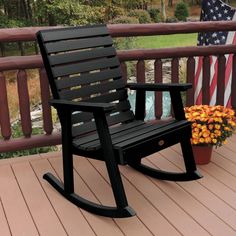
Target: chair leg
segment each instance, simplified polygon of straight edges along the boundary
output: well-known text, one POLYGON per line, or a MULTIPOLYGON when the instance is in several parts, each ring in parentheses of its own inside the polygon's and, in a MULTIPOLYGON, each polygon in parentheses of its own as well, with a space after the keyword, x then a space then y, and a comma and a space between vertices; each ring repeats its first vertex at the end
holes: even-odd
POLYGON ((131 216, 135 215, 135 214, 134 210, 130 207, 129 207, 121 177, 119 170, 117 161, 116 161, 112 143, 111 138, 107 124, 106 118, 104 113, 102 112, 96 112, 98 113, 94 113, 94 116, 100 141, 106 166, 108 173, 115 200, 118 209, 120 210, 125 209, 129 209, 129 216, 131 216))
POLYGON ((191 175, 195 175, 195 172, 201 179, 202 175, 197 171, 196 163, 195 162, 193 153, 191 143, 189 138, 185 138, 184 140, 180 142, 181 146, 181 148, 185 165, 186 171, 188 173, 191 175))
MULTIPOLYGON (((65 152, 63 152, 63 164, 64 180, 64 184, 54 176, 50 173, 44 174, 43 178, 49 182, 54 188, 68 200, 72 203, 81 208, 90 212, 98 215, 116 218, 120 218, 134 216, 135 214, 134 210, 130 207, 129 207, 127 203, 126 198, 122 199, 116 199, 117 207, 106 206, 95 203, 81 197, 74 192, 74 187, 73 166, 72 155, 65 155, 65 152)), ((110 182, 118 181, 118 182, 114 184, 113 190, 115 197, 117 194, 120 196, 118 193, 120 190, 122 193, 122 188, 119 187, 119 180, 115 173, 115 168, 113 169, 107 168, 111 170, 108 172, 114 171, 114 175, 115 177, 111 177, 112 181, 110 182)))
POLYGON ((42 177, 46 180, 60 193, 67 199, 74 204, 81 208, 90 212, 98 215, 117 218, 130 217, 135 215, 135 211, 130 207, 128 205, 122 181, 118 167, 118 165, 115 159, 114 153, 109 135, 108 126, 103 129, 105 117, 100 114, 96 117, 96 121, 99 125, 101 144, 103 148, 103 153, 113 192, 116 204, 116 207, 106 206, 95 203, 81 197, 74 192, 73 160, 73 157, 71 147, 71 138, 68 131, 70 123, 67 118, 67 124, 63 126, 65 130, 62 130, 63 156, 63 162, 64 184, 61 182, 54 176, 50 173, 47 173, 42 177))

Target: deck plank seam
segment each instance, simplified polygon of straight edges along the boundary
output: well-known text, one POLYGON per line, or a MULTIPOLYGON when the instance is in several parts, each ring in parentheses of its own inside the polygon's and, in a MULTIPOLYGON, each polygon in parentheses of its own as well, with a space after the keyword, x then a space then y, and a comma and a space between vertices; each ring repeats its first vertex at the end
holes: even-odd
POLYGON ((29 213, 31 218, 32 218, 32 221, 35 227, 38 234, 39 236, 40 234, 40 232, 33 216, 31 210, 30 212, 30 208, 27 202, 22 189, 21 188, 19 182, 17 178, 14 170, 12 165, 10 165, 11 170, 14 176, 16 182, 18 186, 18 187, 23 199, 24 199, 25 204, 29 213))
MULTIPOLYGON (((77 174, 82 180, 90 191, 94 196, 98 202, 98 203, 102 204, 102 202, 100 200, 93 191, 92 189, 86 181, 80 174, 75 167, 75 164, 74 166, 74 170, 77 174)), ((124 236, 125 236, 125 232, 123 230, 118 224, 114 218, 112 218, 112 219, 114 223, 119 229, 124 236)), ((79 156, 78 156, 78 158, 84 158, 79 156)), ((96 169, 94 170, 97 172, 98 172, 96 169)), ((101 174, 99 173, 98 173, 99 175, 101 174)), ((91 164, 89 161, 88 162, 91 164)))
POLYGON ((203 206, 207 209, 213 214, 220 220, 229 227, 235 232, 236 232, 236 228, 235 228, 229 224, 229 223, 225 221, 226 220, 222 218, 210 208, 205 204, 203 202, 199 201, 199 199, 197 198, 192 194, 186 190, 180 185, 177 183, 184 191, 188 193, 203 206))
MULTIPOLYGON (((120 169, 122 178, 126 179, 126 181, 136 189, 136 191, 140 193, 143 197, 144 198, 146 199, 155 210, 159 212, 162 217, 166 219, 168 223, 170 223, 171 226, 176 229, 176 231, 180 233, 180 235, 184 235, 173 225, 172 225, 170 221, 156 208, 154 204, 149 201, 143 194, 143 193, 138 190, 135 185, 133 185, 131 181, 130 182, 128 178, 126 178, 122 172, 122 169, 121 171, 120 169)), ((136 216, 139 220, 152 235, 154 235, 153 233, 146 224, 147 223, 143 222, 141 218, 137 215, 136 216)), ((105 181, 109 184, 109 183, 104 176, 100 174, 105 181)), ((89 161, 94 168, 96 169, 96 165, 95 167, 92 162, 89 159, 89 161)), ((97 171, 100 173, 98 170, 97 171)), ((146 179, 146 176, 145 177, 146 179)))
MULTIPOLYGON (((236 181, 236 174, 234 174, 230 171, 229 171, 223 167, 213 160, 211 161, 212 163, 213 164, 218 167, 222 169, 222 170, 230 175, 235 178, 236 181)), ((236 168, 236 165, 235 166, 236 168)))
POLYGON ((37 180, 38 180, 39 184, 41 187, 41 188, 45 195, 53 210, 58 219, 62 226, 62 227, 64 230, 66 234, 66 235, 70 236, 69 235, 64 225, 57 212, 50 199, 48 196, 48 195, 42 185, 32 165, 30 161, 29 160, 29 164, 33 171, 35 176, 36 176, 37 180))
MULTIPOLYGON (((213 178, 222 184, 226 187, 228 188, 232 191, 236 193, 236 189, 233 188, 228 185, 223 181, 219 178, 216 178, 218 177, 212 174, 208 171, 205 169, 204 170, 205 172, 213 178)), ((201 170, 203 168, 200 167, 199 169, 201 170)), ((213 163, 211 164, 216 164, 214 163, 213 163)), ((226 173, 228 173, 227 171, 226 173)))
POLYGON ((25 156, 21 156, 6 158, 0 159, 0 166, 8 165, 17 164, 15 163, 20 163, 30 160, 38 158, 40 158, 40 155, 38 154, 33 154, 35 155, 25 156))
POLYGON ((99 236, 98 235, 92 226, 92 225, 88 220, 83 211, 78 207, 77 206, 78 209, 81 213, 83 217, 91 229, 95 236, 99 236))
MULTIPOLYGON (((184 235, 166 216, 149 200, 137 187, 133 184, 132 183, 127 177, 123 176, 123 173, 122 175, 126 180, 128 182, 133 186, 136 190, 137 191, 144 197, 142 198, 145 198, 154 209, 158 212, 159 212, 160 215, 175 229, 180 235, 184 235)), ((149 179, 150 178, 145 176, 145 178, 149 179)), ((159 187, 157 186, 156 186, 157 188, 159 187)), ((144 221, 143 224, 145 224, 144 221)), ((168 197, 166 194, 165 195, 168 197)), ((148 227, 147 225, 146 227, 148 227)), ((161 189, 160 190, 161 192, 161 189)))
MULTIPOLYGON (((181 183, 176 182, 177 185, 182 188, 185 192, 189 194, 203 206, 207 209, 219 219, 227 225, 233 230, 236 232, 236 228, 234 228, 222 218, 215 212, 204 203, 197 198, 197 197, 187 190, 181 185, 181 183)), ((200 184, 202 186, 206 189, 208 190, 206 187, 201 184, 199 180, 197 180, 196 183, 200 184)), ((222 201, 221 198, 213 193, 214 196, 221 201, 222 201)), ((173 165, 175 163, 173 163, 168 159, 168 161, 172 163, 173 165)), ((182 169, 177 166, 178 169, 182 170, 182 169)), ((232 208, 234 210, 231 206, 228 207, 232 208)), ((224 200, 223 202, 225 202, 224 200)))
POLYGON ((12 236, 12 232, 10 226, 7 216, 3 203, 1 197, 0 198, 0 203, 2 207, 4 216, 6 220, 9 231, 11 236, 12 236))
POLYGON ((230 204, 221 197, 215 193, 209 188, 203 184, 199 181, 199 184, 210 192, 222 201, 227 205, 233 209, 235 212, 236 210, 236 205, 235 207, 230 204))
MULTIPOLYGON (((214 150, 215 153, 217 153, 217 155, 221 156, 219 157, 226 160, 230 162, 236 166, 236 161, 234 161, 229 158, 228 158, 222 154, 223 153, 216 151, 218 150, 214 150)), ((231 149, 227 148, 228 149, 233 152, 231 149)), ((222 168, 221 165, 220 167, 222 168)))
MULTIPOLYGON (((213 211, 205 204, 197 198, 190 192, 188 191, 183 187, 182 187, 181 183, 176 182, 178 186, 180 186, 184 191, 188 193, 196 200, 204 206, 216 216, 222 221, 235 231, 236 231, 236 228, 234 228, 222 218, 213 211)), ((215 194, 211 191, 208 191, 211 193, 218 199, 223 202, 235 211, 235 209, 231 206, 228 204, 217 195, 215 194)), ((205 186, 200 183, 200 180, 198 180, 195 182, 199 184, 203 187, 207 190, 208 190, 205 186)), ((181 167, 175 165, 178 169, 182 170, 182 168, 179 168, 181 167)), ((171 160, 167 159, 165 160, 167 160, 173 164, 174 164, 171 160)), ((223 183, 221 184, 223 184, 230 189, 230 188, 223 183)), ((175 150, 174 150, 175 152, 177 151, 175 150)), ((180 156, 177 157, 180 158, 180 156)), ((212 176, 213 178, 215 177, 213 176, 212 176)), ((216 178, 215 179, 218 181, 216 178)), ((165 159, 165 156, 164 157, 165 159)))
MULTIPOLYGON (((101 202, 94 192, 92 190, 85 180, 82 177, 75 168, 74 166, 74 171, 81 179, 89 190, 96 200, 97 202, 101 204, 101 202)), ((49 159, 49 161, 51 166, 57 175, 60 180, 61 181, 62 181, 58 174, 56 169, 53 166, 50 161, 49 159)), ((125 236, 125 235, 122 229, 120 229, 120 228, 114 220, 113 218, 112 220, 114 223, 118 228, 124 236, 125 236)), ((88 222, 87 218, 83 213, 84 218, 85 216, 86 222, 88 222)), ((95 232, 95 231, 92 226, 92 231, 95 232)), ((77 209, 80 210, 82 212, 80 208, 77 209)), ((91 227, 91 224, 88 225, 91 227)))
MULTIPOLYGON (((191 214, 192 213, 190 213, 181 206, 181 204, 180 204, 171 197, 170 195, 160 188, 163 193, 169 197, 167 198, 169 198, 182 210, 195 222, 199 225, 199 227, 203 228, 209 235, 212 235, 207 228, 200 224, 201 223, 197 221, 191 214)), ((158 186, 155 181, 155 179, 153 179, 150 177, 148 177, 153 184, 158 187, 158 186)), ((150 160, 148 160, 146 161, 151 163, 149 164, 151 164, 158 168, 158 166, 150 160)), ((174 182, 180 187, 181 187, 181 189, 183 188, 176 183, 178 182, 174 182)), ((184 191, 185 192, 188 194, 188 192, 184 191)), ((170 160, 165 159, 168 161, 170 160)))
MULTIPOLYGON (((213 175, 208 171, 204 168, 204 171, 212 177, 224 185, 228 188, 232 190, 234 192, 236 192, 236 190, 232 188, 228 185, 227 185, 222 181, 214 175, 213 175)), ((235 175, 234 175, 230 172, 226 170, 220 166, 215 163, 213 159, 211 162, 211 164, 216 166, 223 170, 225 172, 229 174, 233 177, 236 177, 235 175)), ((177 150, 175 148, 171 148, 172 150, 180 155, 182 154, 177 150)), ((202 168, 199 164, 197 169, 202 170, 203 166, 202 168)), ((172 162, 177 168, 179 168, 177 164, 176 166, 176 164, 172 162)), ((161 152, 161 154, 165 159, 165 157, 161 152)), ((197 182, 199 182, 198 179, 197 182)), ((169 159, 168 160, 171 162, 169 159)))
MULTIPOLYGON (((78 206, 77 208, 79 212, 80 210, 80 212, 85 219, 91 229, 94 233, 96 235, 97 235, 94 229, 83 212, 78 206)), ((50 159, 53 159, 51 158, 47 158, 47 160, 49 163, 49 164, 55 173, 57 178, 62 182, 62 180, 58 174, 56 169, 54 167, 50 161, 50 159)), ((58 157, 53 157, 54 159, 58 157)))

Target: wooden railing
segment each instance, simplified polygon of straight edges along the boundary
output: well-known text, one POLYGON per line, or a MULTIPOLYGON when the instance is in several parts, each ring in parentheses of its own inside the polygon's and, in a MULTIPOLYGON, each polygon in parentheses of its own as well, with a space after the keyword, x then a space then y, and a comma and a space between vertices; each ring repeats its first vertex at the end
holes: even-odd
MULTIPOLYGON (((31 56, 20 56, 4 57, 0 58, 0 101, 1 105, 0 112, 0 122, 2 139, 0 142, 0 152, 4 152, 58 144, 60 143, 60 135, 53 131, 53 126, 51 114, 51 110, 48 104, 48 100, 50 95, 47 79, 40 55, 35 55, 31 56), (40 82, 42 108, 43 110, 43 129, 45 134, 41 135, 32 135, 32 128, 30 112, 30 102, 27 81, 26 69, 38 69, 40 82), (18 88, 19 110, 22 128, 23 137, 15 139, 12 138, 12 128, 7 96, 6 80, 4 72, 10 70, 18 70, 16 80, 18 88)), ((187 82, 193 83, 195 71, 195 57, 203 56, 203 65, 204 70, 203 77, 203 98, 202 102, 209 105, 210 97, 210 90, 209 86, 210 74, 209 55, 216 55, 219 59, 217 84, 218 84, 216 104, 224 104, 224 81, 225 59, 225 54, 233 54, 233 60, 231 92, 231 104, 234 109, 236 108, 236 47, 233 45, 219 45, 221 46, 197 47, 166 48, 160 49, 136 49, 119 51, 118 55, 122 64, 122 69, 125 80, 127 78, 127 68, 125 62, 130 61, 136 61, 136 68, 137 82, 145 82, 145 60, 154 60, 154 81, 158 83, 163 82, 163 75, 162 71, 163 59, 167 58, 171 60, 171 82, 175 83, 179 83, 179 60, 182 58, 187 58, 187 82)), ((123 37, 157 35, 164 35, 180 33, 206 32, 211 31, 236 31, 236 22, 194 22, 192 23, 156 24, 130 25, 109 25, 109 31, 113 37, 123 37)), ((0 29, 0 42, 31 41, 35 40, 35 34, 41 27, 30 28, 10 29, 0 29)), ((159 93, 155 95, 155 115, 158 120, 162 115, 162 95, 159 93)), ((194 86, 187 94, 187 105, 192 105, 194 102, 194 86)))

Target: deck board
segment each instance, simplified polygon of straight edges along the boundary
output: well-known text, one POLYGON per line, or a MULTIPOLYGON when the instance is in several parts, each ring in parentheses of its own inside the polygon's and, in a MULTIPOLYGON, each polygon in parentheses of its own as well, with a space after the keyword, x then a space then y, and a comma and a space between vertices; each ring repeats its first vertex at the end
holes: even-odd
POLYGON ((0 201, 0 223, 1 235, 10 236, 11 234, 10 228, 6 218, 5 212, 3 206, 1 199, 0 201))
POLYGON ((13 235, 39 235, 37 229, 30 212, 27 206, 24 198, 16 180, 13 172, 10 165, 6 165, 4 166, 0 166, 0 189, 1 199, 10 228, 13 235))
MULTIPOLYGON (((120 235, 124 235, 123 233, 116 224, 113 219, 108 218, 104 217, 99 217, 97 216, 82 210, 83 213, 86 220, 88 221, 94 232, 96 232, 96 235, 115 235, 113 236, 120 235)), ((95 202, 99 203, 99 202, 97 198, 88 187, 81 177, 78 174, 74 173, 75 179, 75 191, 83 196, 87 196, 88 199, 95 202)), ((53 158, 49 160, 59 177, 60 178, 62 179, 62 165, 61 161, 57 158, 53 158)))
POLYGON ((42 179, 43 174, 45 173, 45 169, 56 175, 55 171, 53 169, 48 160, 44 159, 46 160, 36 160, 31 162, 31 164, 37 176, 37 177, 41 184, 44 190, 58 217, 62 223, 68 235, 74 236, 79 235, 83 235, 94 236, 95 234, 90 226, 84 217, 80 209, 74 205, 69 202, 64 200, 64 198, 57 193, 54 189, 50 187, 47 182, 42 179), (80 227, 76 227, 77 223, 80 222, 80 227))
MULTIPOLYGON (((136 217, 121 219, 113 219, 97 216, 80 209, 67 201, 52 188, 42 177, 44 173, 51 172, 62 179, 62 168, 61 153, 50 153, 4 160, 0 160, 0 235, 44 235, 94 236, 127 235, 147 236, 152 235, 169 235, 173 236, 188 235, 236 235, 236 135, 234 135, 225 146, 214 149, 211 163, 197 167, 205 177, 197 181, 185 182, 175 182, 161 181, 143 175, 127 166, 121 166, 120 169, 129 203, 137 213, 136 217)), ((103 162, 78 157, 74 159, 75 191, 85 197, 95 202, 110 205, 115 203, 112 195, 107 173, 103 162)), ((183 162, 180 147, 176 145, 153 155, 144 160, 146 164, 175 171, 183 171, 183 162)))

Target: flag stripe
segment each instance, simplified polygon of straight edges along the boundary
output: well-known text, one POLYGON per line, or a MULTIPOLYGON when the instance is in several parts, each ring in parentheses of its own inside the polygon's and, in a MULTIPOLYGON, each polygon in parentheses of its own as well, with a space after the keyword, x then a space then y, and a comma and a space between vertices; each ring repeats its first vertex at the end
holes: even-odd
MULTIPOLYGON (((236 9, 226 4, 220 0, 203 0, 202 2, 201 21, 208 21, 231 20, 236 21, 236 9)), ((199 33, 198 38, 198 45, 209 45, 232 44, 236 44, 236 36, 235 32, 227 32, 223 31, 221 32, 213 32, 199 33)), ((216 103, 217 88, 218 72, 218 60, 216 56, 210 56, 210 90, 210 105, 215 105, 216 103)), ((224 106, 231 106, 231 95, 232 73, 232 67, 233 55, 232 54, 228 55, 225 55, 226 60, 225 71, 225 77, 224 106)), ((203 65, 203 57, 196 59, 195 76, 195 89, 194 98, 195 104, 202 104, 202 87, 203 75, 202 71, 203 65)))

